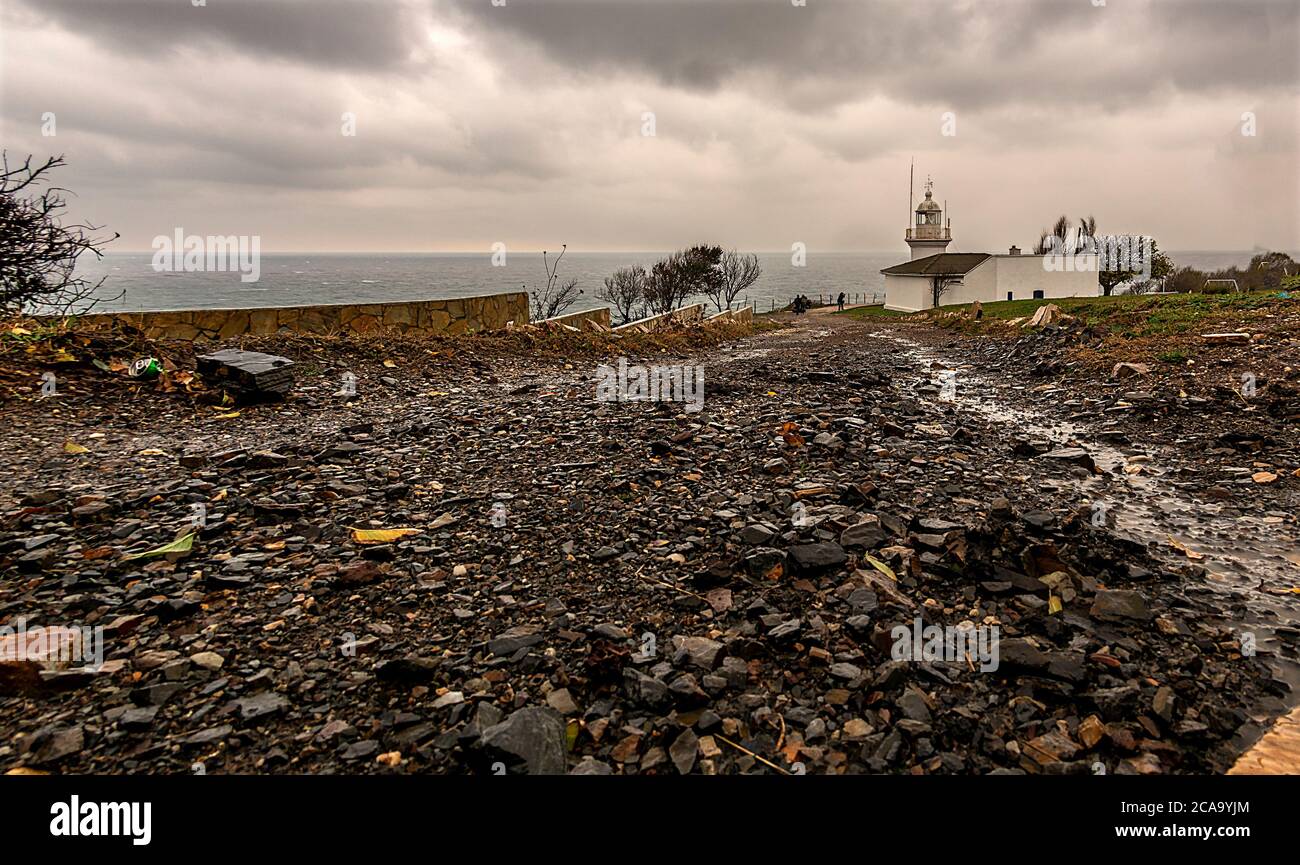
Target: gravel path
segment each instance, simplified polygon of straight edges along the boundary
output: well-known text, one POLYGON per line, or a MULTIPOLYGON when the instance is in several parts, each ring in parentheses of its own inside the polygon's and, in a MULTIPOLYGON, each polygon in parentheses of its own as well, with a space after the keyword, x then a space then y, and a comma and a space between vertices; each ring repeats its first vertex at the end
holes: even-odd
POLYGON ((1095 518, 1095 487, 1115 485, 1114 449, 1044 438, 1042 405, 1004 405, 1032 416, 991 412, 946 392, 945 363, 880 325, 816 315, 686 360, 705 371, 704 402, 597 402, 595 361, 389 357, 284 347, 308 371, 288 402, 230 412, 151 392, 133 399, 72 375, 53 400, 6 407, 14 444, 0 458, 8 482, 0 500, 0 622, 102 628, 104 667, 0 661, 0 768, 72 772, 792 773, 1147 773, 1223 771, 1290 701, 1285 606, 1243 657, 1241 632, 1262 615, 1247 591, 1227 605, 1203 565, 1095 518), (201 516, 189 551, 147 554, 187 533, 201 516), (356 375, 357 397, 335 396, 344 372, 356 375), (358 537, 354 530, 412 529, 399 537, 358 537))

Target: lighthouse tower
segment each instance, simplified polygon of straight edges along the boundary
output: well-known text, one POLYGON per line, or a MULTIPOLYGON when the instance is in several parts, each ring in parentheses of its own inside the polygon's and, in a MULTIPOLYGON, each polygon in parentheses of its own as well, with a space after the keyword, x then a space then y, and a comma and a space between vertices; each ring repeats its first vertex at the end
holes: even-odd
POLYGON ((932 197, 933 182, 927 177, 924 200, 916 206, 914 225, 907 229, 905 239, 911 250, 911 259, 916 259, 944 252, 951 241, 950 223, 945 226, 943 209, 932 197))

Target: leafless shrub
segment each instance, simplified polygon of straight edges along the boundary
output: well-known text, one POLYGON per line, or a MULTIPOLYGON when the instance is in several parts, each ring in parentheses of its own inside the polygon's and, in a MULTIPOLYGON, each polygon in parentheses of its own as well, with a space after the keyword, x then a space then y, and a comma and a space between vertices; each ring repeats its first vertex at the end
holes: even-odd
POLYGON ((748 289, 758 280, 762 272, 757 255, 743 255, 734 250, 722 253, 718 266, 721 278, 710 288, 708 295, 720 312, 725 308, 729 308, 739 294, 748 289))
POLYGON ((596 297, 611 304, 615 325, 624 324, 644 316, 647 305, 646 290, 650 275, 640 266, 618 268, 610 277, 605 277, 604 286, 596 290, 596 297))
POLYGON ((561 283, 557 275, 558 267, 567 249, 566 243, 553 263, 549 262, 547 252, 543 250, 543 262, 547 280, 543 288, 530 294, 532 320, 536 321, 556 317, 564 313, 577 299, 583 292, 577 288, 577 279, 561 283))
POLYGON ((93 236, 103 227, 89 224, 63 224, 62 214, 66 206, 65 189, 47 185, 49 172, 66 164, 62 156, 48 158, 43 164, 35 165, 29 155, 20 166, 11 168, 6 153, 0 156, 0 313, 38 312, 59 314, 85 311, 100 301, 91 299, 104 280, 93 282, 73 275, 81 254, 91 252, 98 258, 102 256, 100 247, 114 239, 93 236))

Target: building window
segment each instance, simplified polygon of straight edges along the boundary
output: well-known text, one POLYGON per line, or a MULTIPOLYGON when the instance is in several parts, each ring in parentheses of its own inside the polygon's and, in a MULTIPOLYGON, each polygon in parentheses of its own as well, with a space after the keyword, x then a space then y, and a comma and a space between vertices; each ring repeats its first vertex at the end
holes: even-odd
POLYGON ((1040 289, 1033 291, 1033 299, 1044 299, 1044 291, 1040 289))

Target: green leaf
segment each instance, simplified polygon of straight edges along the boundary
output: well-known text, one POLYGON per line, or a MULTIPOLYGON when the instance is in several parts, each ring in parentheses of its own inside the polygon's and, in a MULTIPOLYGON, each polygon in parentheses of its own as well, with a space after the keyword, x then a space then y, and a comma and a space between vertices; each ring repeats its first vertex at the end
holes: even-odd
POLYGON ((195 536, 195 532, 190 532, 170 543, 154 549, 125 556, 124 560, 128 560, 165 555, 173 553, 189 552, 192 548, 193 540, 195 536))

